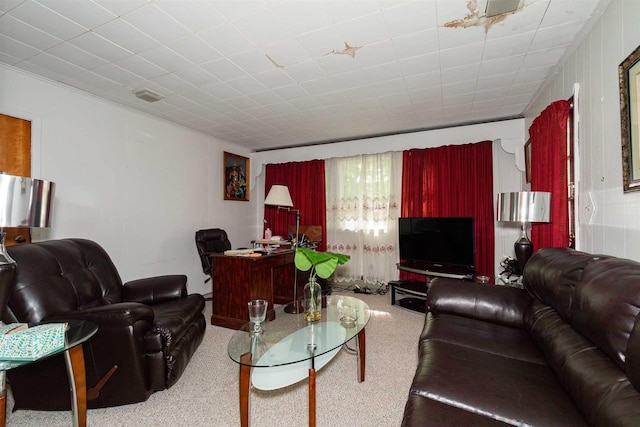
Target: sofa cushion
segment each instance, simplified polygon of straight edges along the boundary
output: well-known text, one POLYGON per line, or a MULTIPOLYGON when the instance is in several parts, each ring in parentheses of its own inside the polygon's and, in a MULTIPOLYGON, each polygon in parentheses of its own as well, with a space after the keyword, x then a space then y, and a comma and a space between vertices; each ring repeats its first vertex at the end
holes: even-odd
POLYGON ((574 289, 581 277, 584 269, 588 264, 595 260, 606 258, 605 256, 588 254, 567 248, 544 248, 539 250, 530 258, 525 267, 523 283, 528 292, 537 299, 554 308, 565 320, 570 321, 571 313, 571 307, 574 297, 574 289))
POLYGON ((411 393, 429 398, 459 408, 512 424, 521 424, 547 426, 575 426, 586 425, 586 422, 549 367, 436 340, 426 340, 421 345, 419 363, 411 388, 411 393))
POLYGON ((441 278, 436 278, 431 282, 427 295, 427 310, 436 313, 449 313, 505 325, 519 327, 523 327, 523 315, 531 300, 528 294, 520 289, 503 286, 490 285, 473 282, 441 278))
POLYGON ((486 416, 477 414, 473 412, 464 410, 432 399, 417 395, 409 395, 404 412, 402 427, 424 427, 425 425, 446 426, 470 426, 479 427, 504 426, 508 424, 486 416))
POLYGON ((610 356, 599 349, 596 345, 574 329, 554 310, 539 302, 532 305, 531 312, 527 317, 531 325, 531 334, 562 384, 589 422, 594 425, 637 425, 637 421, 640 417, 640 396, 623 371, 610 356))
POLYGON ((423 330, 420 338, 421 342, 425 340, 439 340, 490 353, 537 364, 546 365, 544 358, 533 342, 530 336, 526 330, 454 315, 427 313, 423 330))
POLYGON ((624 370, 628 339, 640 311, 640 263, 628 260, 616 258, 611 258, 589 264, 585 269, 580 282, 576 287, 572 309, 572 326, 580 332, 607 354, 624 370))

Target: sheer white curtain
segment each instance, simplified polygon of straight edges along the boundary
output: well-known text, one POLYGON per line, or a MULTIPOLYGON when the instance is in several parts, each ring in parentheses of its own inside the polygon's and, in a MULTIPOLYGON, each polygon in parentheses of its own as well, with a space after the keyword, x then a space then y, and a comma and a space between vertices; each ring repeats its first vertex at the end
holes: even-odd
POLYGON ((397 279, 398 275, 396 264, 399 258, 397 229, 400 212, 402 172, 402 152, 390 152, 379 154, 365 155, 343 158, 336 158, 325 160, 326 200, 327 251, 342 253, 352 256, 350 261, 337 269, 333 279, 338 281, 357 280, 363 278, 368 283, 386 282, 397 279))

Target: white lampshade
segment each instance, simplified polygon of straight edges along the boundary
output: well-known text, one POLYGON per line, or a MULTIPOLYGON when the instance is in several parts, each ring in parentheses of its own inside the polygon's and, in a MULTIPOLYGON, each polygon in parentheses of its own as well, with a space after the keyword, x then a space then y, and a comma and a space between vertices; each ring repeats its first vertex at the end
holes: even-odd
POLYGON ((513 192, 509 193, 498 193, 498 203, 497 220, 503 222, 517 222, 521 223, 542 222, 550 222, 550 204, 551 194, 548 192, 513 192))
POLYGON ((264 203, 265 205, 285 207, 293 208, 293 203, 287 186, 281 185, 273 185, 265 199, 264 203))

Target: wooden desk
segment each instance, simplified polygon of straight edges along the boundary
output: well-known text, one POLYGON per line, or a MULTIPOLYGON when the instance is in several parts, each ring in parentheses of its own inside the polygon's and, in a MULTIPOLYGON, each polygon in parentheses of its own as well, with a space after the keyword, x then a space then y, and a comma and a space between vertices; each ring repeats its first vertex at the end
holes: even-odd
MULTIPOLYGON (((274 303, 283 304, 293 300, 294 261, 294 250, 283 249, 259 257, 229 256, 218 254, 212 255, 213 273, 213 287, 211 324, 234 329, 238 329, 248 322, 248 314, 247 303, 254 299, 266 299, 269 303, 267 319, 272 321, 275 317, 274 303)), ((298 288, 298 297, 302 296, 301 288, 298 288)))

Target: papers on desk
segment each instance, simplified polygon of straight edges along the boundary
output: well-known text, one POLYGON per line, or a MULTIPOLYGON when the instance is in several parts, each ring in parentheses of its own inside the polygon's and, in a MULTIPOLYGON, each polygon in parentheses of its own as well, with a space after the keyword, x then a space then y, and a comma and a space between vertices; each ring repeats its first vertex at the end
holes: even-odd
POLYGON ((255 249, 238 249, 234 250, 226 250, 223 255, 232 256, 260 256, 260 254, 254 255, 256 251, 255 249))
POLYGON ((255 244, 268 245, 276 245, 274 246, 282 245, 289 246, 287 245, 292 245, 292 241, 278 240, 268 240, 258 239, 260 240, 255 240, 255 244))

